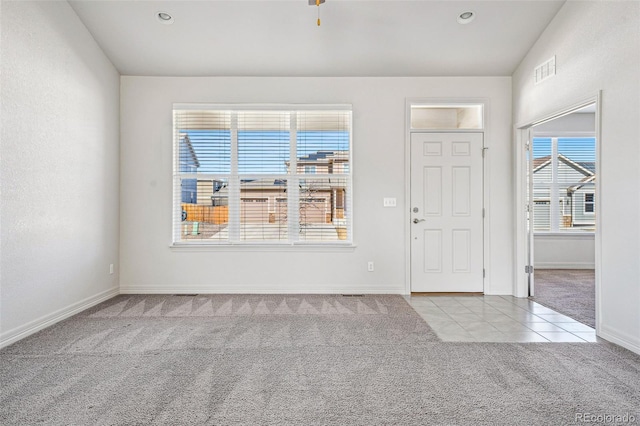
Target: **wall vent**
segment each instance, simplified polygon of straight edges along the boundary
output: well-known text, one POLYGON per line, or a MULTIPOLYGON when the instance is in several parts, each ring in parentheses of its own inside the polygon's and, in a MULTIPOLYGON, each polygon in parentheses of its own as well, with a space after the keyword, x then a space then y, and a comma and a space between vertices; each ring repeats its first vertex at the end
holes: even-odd
POLYGON ((547 79, 555 75, 556 73, 556 59, 555 54, 554 56, 540 65, 535 68, 534 73, 534 81, 536 85, 547 79))

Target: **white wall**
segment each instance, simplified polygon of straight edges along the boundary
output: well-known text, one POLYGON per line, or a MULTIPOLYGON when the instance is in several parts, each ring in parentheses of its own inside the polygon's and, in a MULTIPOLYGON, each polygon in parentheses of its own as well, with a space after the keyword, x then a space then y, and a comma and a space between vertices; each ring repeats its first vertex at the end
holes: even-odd
POLYGON ((595 265, 595 240, 594 235, 589 233, 583 234, 556 234, 535 234, 534 239, 534 265, 535 269, 594 269, 595 265))
POLYGON ((601 145, 599 184, 601 247, 596 246, 596 252, 600 249, 601 261, 598 279, 600 283, 600 315, 597 319, 600 336, 640 353, 640 234, 640 142, 640 2, 575 2, 565 4, 524 59, 513 76, 514 104, 514 122, 524 123, 544 116, 602 90, 601 145), (533 68, 555 54, 558 74, 538 85, 533 85, 533 68))
POLYGON ((118 178, 119 76, 67 2, 3 2, 1 6, 1 97, 2 101, 1 136, 1 258, 0 345, 5 345, 94 303, 117 294, 118 274, 109 275, 108 265, 118 260, 119 197, 118 178))
POLYGON ((533 127, 534 136, 550 136, 549 133, 557 133, 559 137, 565 137, 574 134, 578 136, 582 136, 586 133, 595 133, 595 113, 574 113, 572 114, 566 115, 533 127))
POLYGON ((364 292, 404 293, 405 289, 405 211, 405 110, 405 98, 428 98, 463 97, 487 98, 489 102, 487 144, 490 148, 488 175, 490 204, 488 208, 491 222, 488 294, 511 294, 513 272, 511 262, 513 242, 511 177, 511 81, 509 77, 485 78, 283 78, 131 77, 123 76, 121 80, 121 225, 120 248, 122 292, 283 292, 310 293, 333 292, 343 293, 364 292), (171 250, 172 170, 172 102, 247 103, 348 103, 354 106, 354 233, 356 249, 338 252, 240 250, 183 251, 171 250), (382 208, 382 197, 397 197, 398 208, 382 208), (375 261, 375 272, 367 272, 366 265, 369 260, 375 261))

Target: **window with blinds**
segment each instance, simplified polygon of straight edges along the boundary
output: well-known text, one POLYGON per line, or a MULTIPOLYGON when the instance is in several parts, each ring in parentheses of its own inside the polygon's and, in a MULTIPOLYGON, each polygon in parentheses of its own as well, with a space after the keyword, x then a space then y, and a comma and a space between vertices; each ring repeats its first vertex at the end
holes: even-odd
POLYGON ((186 105, 174 105, 174 205, 173 236, 174 244, 231 244, 254 243, 289 244, 328 244, 352 243, 352 184, 350 163, 352 155, 351 108, 347 106, 269 107, 262 108, 252 105, 222 108, 186 105))
POLYGON ((535 232, 595 231, 595 183, 597 178, 596 155, 596 140, 592 137, 534 137, 533 142, 533 220, 535 232))

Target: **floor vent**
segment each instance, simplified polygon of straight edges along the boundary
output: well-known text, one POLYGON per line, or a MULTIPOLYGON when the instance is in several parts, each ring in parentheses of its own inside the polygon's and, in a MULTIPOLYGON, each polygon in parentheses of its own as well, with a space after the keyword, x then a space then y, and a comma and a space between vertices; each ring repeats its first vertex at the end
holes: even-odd
POLYGON ((343 297, 364 297, 364 294, 342 294, 343 297))
POLYGON ((172 296, 183 297, 191 297, 198 296, 198 294, 175 294, 172 296))

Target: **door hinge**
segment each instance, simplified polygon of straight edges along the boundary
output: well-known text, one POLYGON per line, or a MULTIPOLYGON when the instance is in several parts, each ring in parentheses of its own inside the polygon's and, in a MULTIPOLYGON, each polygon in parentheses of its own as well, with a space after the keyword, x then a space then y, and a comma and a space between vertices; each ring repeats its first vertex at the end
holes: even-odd
POLYGON ((483 269, 483 278, 486 278, 486 269, 483 269))
POLYGON ((485 218, 485 208, 483 208, 482 211, 482 217, 485 218))
POLYGON ((526 273, 530 274, 534 272, 534 267, 531 265, 526 265, 525 268, 525 273, 526 273))
POLYGON ((530 143, 528 142, 526 142, 525 147, 526 147, 526 151, 529 151, 530 149, 530 143))
POLYGON ((486 150, 490 149, 487 147, 483 147, 482 150, 482 156, 484 159, 486 151, 486 150))

